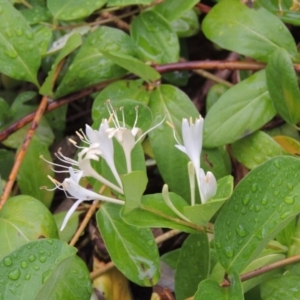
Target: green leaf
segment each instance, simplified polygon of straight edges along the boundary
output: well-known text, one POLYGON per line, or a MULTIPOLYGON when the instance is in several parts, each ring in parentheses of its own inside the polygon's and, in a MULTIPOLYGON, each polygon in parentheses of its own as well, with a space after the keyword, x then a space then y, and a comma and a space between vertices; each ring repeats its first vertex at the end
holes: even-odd
POLYGON ((253 169, 259 165, 273 157, 279 156, 284 154, 285 152, 281 146, 271 137, 267 134, 261 131, 258 131, 236 142, 231 145, 233 154, 236 159, 249 169, 253 169))
POLYGON ((0 72, 5 74, 15 79, 28 81, 33 83, 38 86, 37 73, 41 60, 39 52, 35 44, 33 33, 29 25, 22 15, 12 5, 8 0, 0 0, 0 5, 1 9, 0 16, 0 23, 2 24, 0 30, 0 72))
POLYGON ((92 117, 94 122, 99 122, 103 117, 103 107, 105 107, 105 102, 110 98, 113 104, 113 105, 125 99, 129 99, 133 100, 138 101, 144 104, 148 104, 149 100, 149 93, 144 85, 142 80, 119 80, 113 83, 112 83, 105 88, 100 92, 98 94, 93 103, 92 112, 92 117))
MULTIPOLYGON (((174 140, 173 131, 170 127, 164 124, 155 130, 149 133, 150 141, 160 173, 171 190, 184 198, 188 202, 190 202, 190 193, 187 169, 188 160, 187 156, 175 147, 176 141, 174 140)), ((158 124, 167 114, 167 120, 174 125, 177 137, 181 137, 181 128, 182 118, 187 118, 191 117, 195 118, 199 116, 199 114, 189 98, 182 91, 175 87, 170 85, 162 85, 152 92, 149 105, 150 108, 154 117, 153 124, 158 124)))
POLYGON ((101 8, 108 1, 104 0, 87 1, 83 0, 47 0, 47 4, 48 8, 54 17, 56 19, 68 21, 83 18, 88 16, 97 9, 101 8))
MULTIPOLYGON (((127 214, 122 213, 122 217, 126 223, 135 226, 139 227, 154 228, 168 228, 181 230, 185 232, 192 233, 197 233, 197 229, 199 231, 203 230, 203 228, 196 226, 181 219, 173 212, 165 202, 161 194, 152 194, 150 195, 145 195, 141 198, 141 202, 140 207, 134 210, 127 214)), ((183 210, 187 203, 178 195, 174 193, 170 192, 169 195, 172 203, 176 208, 179 212, 183 213, 183 210)))
MULTIPOLYGON (((296 140, 293 138, 286 136, 274 136, 273 139, 288 153, 294 155, 300 155, 300 143, 296 140)), ((297 139, 299 138, 298 136, 297 139)))
POLYGON ((293 59, 297 54, 296 44, 290 32, 277 16, 273 15, 263 8, 257 9, 251 9, 239 1, 233 0, 223 0, 212 8, 202 23, 202 28, 206 37, 221 47, 253 58, 265 62, 267 62, 270 55, 278 48, 285 48, 293 59))
POLYGON ((262 300, 284 300, 282 299, 296 300, 300 298, 300 285, 299 287, 300 276, 286 275, 287 276, 282 276, 270 279, 270 280, 264 282, 261 286, 261 294, 262 300))
POLYGON ((56 58, 46 79, 40 89, 40 94, 45 95, 52 97, 55 95, 53 95, 54 77, 55 73, 58 66, 61 61, 78 47, 81 45, 82 41, 81 35, 78 33, 74 33, 74 34, 70 36, 65 45, 56 58))
POLYGON ((181 249, 177 249, 166 253, 161 256, 161 260, 174 270, 176 270, 177 264, 179 258, 180 252, 181 249))
POLYGON ((203 204, 199 204, 194 206, 188 206, 184 207, 184 215, 195 224, 202 226, 207 226, 209 221, 226 201, 231 195, 233 190, 233 177, 229 175, 217 181, 217 185, 218 183, 217 193, 214 198, 207 202, 203 204))
POLYGON ((268 90, 275 109, 278 113, 287 123, 295 125, 299 121, 300 117, 300 94, 298 84, 298 79, 294 69, 294 67, 290 57, 288 53, 285 49, 278 49, 270 56, 267 68, 266 69, 266 75, 268 90))
POLYGON ((122 175, 121 176, 122 183, 123 185, 123 189, 125 197, 125 205, 123 211, 124 215, 128 213, 134 209, 139 207, 141 202, 141 198, 146 188, 148 181, 147 175, 145 172, 141 171, 134 171, 128 174, 122 175))
POLYGON ((218 282, 210 279, 207 279, 201 282, 198 287, 198 290, 194 297, 194 300, 217 300, 215 299, 222 300, 244 300, 243 290, 240 279, 239 274, 235 272, 231 273, 233 274, 229 274, 228 279, 230 283, 230 287, 221 287, 218 282))
POLYGON ((43 237, 52 238, 58 238, 58 233, 56 225, 52 215, 48 209, 39 201, 33 198, 34 197, 20 195, 10 198, 5 204, 0 212, 0 238, 2 242, 2 246, 0 248, 0 258, 3 258, 7 254, 30 241, 43 237))
POLYGON ((60 299, 73 300, 78 299, 86 300, 90 299, 92 289, 88 271, 86 265, 75 255, 76 249, 59 240, 47 239, 40 240, 31 242, 24 245, 8 255, 0 263, 0 275, 2 279, 0 285, 2 299, 34 299, 38 300, 49 299, 60 299))
POLYGON ((160 76, 160 74, 153 68, 147 65, 141 61, 135 58, 125 54, 123 54, 119 52, 111 51, 112 52, 101 51, 102 54, 106 57, 110 59, 115 63, 125 69, 129 71, 143 79, 145 81, 149 82, 159 80, 160 76))
POLYGON ((137 5, 148 5, 152 3, 154 1, 152 0, 109 0, 107 1, 107 5, 108 7, 115 6, 119 6, 124 7, 122 6, 137 5))
POLYGON ((171 22, 171 26, 180 38, 189 37, 194 35, 198 32, 200 28, 198 16, 194 9, 191 9, 187 11, 179 18, 171 22))
POLYGON ((166 63, 177 62, 179 59, 179 44, 178 37, 166 20, 158 14, 152 11, 147 11, 142 13, 132 21, 130 29, 131 35, 137 46, 137 50, 141 59, 145 61, 149 61, 153 63, 163 64, 166 63))
POLYGON ((30 25, 37 24, 48 21, 52 16, 48 9, 47 9, 45 1, 41 0, 26 0, 26 2, 30 4, 33 8, 29 8, 24 6, 20 6, 19 10, 24 17, 30 25))
POLYGON ((217 84, 214 84, 209 90, 207 94, 206 101, 206 111, 207 113, 210 109, 218 100, 228 89, 228 87, 223 84, 219 84, 221 83, 217 84))
POLYGON ((277 0, 257 0, 255 4, 263 7, 278 17, 285 23, 296 25, 300 25, 300 18, 298 9, 296 9, 292 10, 293 3, 289 0, 281 0, 280 2, 277 0), (280 5, 282 9, 281 11, 280 9, 280 5))
POLYGON ((239 272, 243 270, 263 249, 274 236, 279 232, 298 214, 300 207, 300 186, 298 177, 300 176, 300 160, 292 157, 281 156, 269 160, 253 170, 239 182, 233 194, 222 209, 218 216, 215 226, 215 245, 217 254, 220 262, 227 271, 235 270, 239 272))
MULTIPOLYGON (((60 240, 61 240, 68 243, 74 235, 78 227, 79 221, 79 215, 82 213, 79 211, 75 211, 71 216, 67 223, 65 229, 64 227, 63 231, 59 231, 59 236, 60 240)), ((61 228, 61 226, 65 217, 67 213, 67 211, 62 211, 64 212, 57 213, 52 216, 54 217, 57 227, 57 228, 61 228)))
POLYGON ((45 26, 46 25, 39 25, 41 26, 36 26, 33 28, 34 32, 34 37, 35 43, 38 48, 39 52, 41 56, 45 55, 49 46, 50 42, 52 38, 52 32, 50 28, 45 26))
POLYGON ((234 142, 250 134, 258 129, 272 119, 276 114, 269 96, 266 85, 265 71, 260 71, 233 87, 223 94, 215 104, 210 109, 205 119, 204 126, 204 147, 211 148, 234 142))
POLYGON ((167 0, 154 6, 153 12, 154 11, 162 15, 167 21, 171 22, 179 18, 192 8, 194 5, 198 3, 198 1, 196 0, 187 0, 183 1, 171 0, 167 0))
POLYGON ((118 51, 131 56, 135 56, 136 50, 134 44, 128 35, 121 30, 104 26, 101 26, 90 34, 83 43, 63 78, 56 92, 55 97, 60 97, 71 92, 76 91, 88 86, 108 80, 108 79, 117 78, 124 75, 126 71, 115 64, 109 59, 103 56, 102 51, 118 51))
POLYGON ((34 136, 28 148, 21 166, 19 170, 18 177, 17 181, 22 193, 31 195, 40 201, 48 207, 50 207, 53 197, 55 191, 49 191, 41 188, 41 187, 49 185, 50 181, 47 177, 49 175, 54 177, 54 173, 47 162, 40 158, 41 155, 49 161, 52 161, 51 155, 48 149, 38 138, 34 136))
POLYGON ((183 300, 189 297, 193 296, 197 289, 199 282, 207 278, 209 271, 209 264, 210 258, 209 245, 208 238, 206 233, 190 234, 184 242, 180 250, 180 253, 175 273, 175 294, 177 300, 183 300))
POLYGON ((150 229, 142 229, 124 223, 120 216, 120 211, 121 207, 117 205, 106 203, 100 207, 96 215, 98 227, 102 236, 108 251, 112 260, 120 271, 129 279, 139 285, 146 286, 153 286, 158 280, 160 276, 159 254, 153 235, 150 229))

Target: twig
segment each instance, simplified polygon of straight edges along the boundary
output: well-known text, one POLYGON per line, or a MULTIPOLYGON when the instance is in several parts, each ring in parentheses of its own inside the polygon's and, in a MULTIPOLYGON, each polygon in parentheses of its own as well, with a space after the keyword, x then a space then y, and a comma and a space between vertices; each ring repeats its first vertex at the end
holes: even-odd
MULTIPOLYGON (((86 227, 89 221, 98 207, 99 200, 95 200, 91 206, 89 208, 84 218, 75 234, 69 244, 70 246, 74 246, 77 241, 86 227)), ((102 194, 103 194, 106 188, 106 187, 104 184, 101 188, 99 193, 102 194)))
MULTIPOLYGON (((105 266, 98 269, 90 273, 90 278, 93 280, 106 272, 116 266, 114 264, 112 261, 108 263, 105 266)), ((156 245, 157 244, 162 243, 162 242, 167 240, 181 233, 181 231, 177 230, 171 230, 155 238, 156 245)))
POLYGON ((7 200, 9 196, 14 183, 18 172, 27 150, 29 146, 33 136, 37 128, 41 118, 43 114, 46 109, 48 102, 48 97, 44 96, 41 101, 37 110, 34 115, 32 123, 25 138, 22 146, 16 157, 16 159, 13 167, 11 171, 7 182, 4 189, 3 194, 1 198, 0 205, 0 211, 7 200))

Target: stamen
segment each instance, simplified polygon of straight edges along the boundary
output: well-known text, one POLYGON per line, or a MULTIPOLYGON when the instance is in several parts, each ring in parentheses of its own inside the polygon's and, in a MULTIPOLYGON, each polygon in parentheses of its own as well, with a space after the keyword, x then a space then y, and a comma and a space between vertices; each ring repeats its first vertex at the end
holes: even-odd
MULTIPOLYGON (((84 138, 79 131, 74 132, 76 133, 76 135, 81 139, 79 140, 84 140, 84 138)), ((70 139, 69 138, 69 140, 70 140, 70 139)))
POLYGON ((68 138, 69 142, 75 146, 77 146, 77 142, 70 138, 69 139, 68 138))
MULTIPOLYGON (((40 155, 40 158, 44 160, 46 162, 51 165, 60 167, 65 168, 69 168, 66 166, 62 165, 51 162, 47 160, 42 156, 44 155, 40 155)), ((55 170, 51 168, 52 170, 56 172, 55 170)))
MULTIPOLYGON (((166 121, 166 124, 173 129, 173 136, 176 142, 180 145, 182 145, 182 144, 178 139, 176 135, 175 126, 171 123, 168 121, 166 121)), ((166 116, 165 117, 166 119, 166 116)))
POLYGON ((136 106, 135 109, 136 113, 136 117, 134 123, 133 128, 135 128, 137 124, 138 118, 139 114, 138 116, 139 106, 136 106))
POLYGON ((122 115, 122 119, 123 127, 125 127, 125 118, 124 111, 124 107, 120 107, 119 109, 120 109, 122 115))

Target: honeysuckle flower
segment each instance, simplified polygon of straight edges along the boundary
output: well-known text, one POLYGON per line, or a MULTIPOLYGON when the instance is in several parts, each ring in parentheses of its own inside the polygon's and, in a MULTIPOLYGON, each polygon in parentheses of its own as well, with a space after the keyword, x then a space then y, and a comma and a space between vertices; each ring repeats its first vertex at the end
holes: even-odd
MULTIPOLYGON (((177 148, 188 156, 193 166, 195 173, 197 182, 202 204, 206 202, 213 197, 216 193, 217 187, 216 180, 214 176, 210 171, 205 174, 204 170, 200 166, 200 160, 202 148, 203 134, 203 127, 204 119, 200 116, 193 122, 192 118, 188 119, 184 118, 182 121, 182 134, 183 146, 180 142, 176 136, 174 126, 170 126, 174 128, 173 129, 174 137, 177 143, 175 146, 177 148)), ((194 192, 194 183, 191 178, 192 174, 191 170, 189 169, 190 184, 191 190, 191 205, 195 205, 194 192)))
POLYGON ((65 179, 62 183, 57 182, 57 181, 49 176, 50 180, 55 184, 56 188, 64 191, 69 198, 74 198, 78 200, 72 205, 65 217, 60 230, 62 231, 66 225, 69 219, 79 205, 81 203, 84 201, 99 200, 113 203, 123 205, 124 201, 101 195, 85 188, 79 185, 79 182, 83 175, 83 171, 74 170, 71 166, 69 169, 70 177, 65 179))
POLYGON ((116 139, 122 147, 125 155, 127 171, 129 174, 132 170, 131 159, 131 153, 136 144, 143 138, 151 131, 161 125, 165 118, 159 123, 142 134, 142 130, 137 127, 138 117, 139 117, 138 112, 138 106, 135 107, 136 114, 134 123, 132 128, 130 129, 126 127, 124 112, 124 107, 119 108, 122 114, 122 122, 119 121, 116 110, 112 106, 109 100, 107 102, 107 108, 110 114, 114 127, 109 128, 105 131, 108 133, 108 137, 111 138, 115 137, 116 139))

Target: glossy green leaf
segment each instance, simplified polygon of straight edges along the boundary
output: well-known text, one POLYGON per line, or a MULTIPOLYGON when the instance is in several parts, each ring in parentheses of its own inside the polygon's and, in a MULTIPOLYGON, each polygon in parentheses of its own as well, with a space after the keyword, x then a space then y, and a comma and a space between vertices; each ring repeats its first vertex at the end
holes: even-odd
POLYGON ((215 299, 222 300, 244 300, 243 290, 242 287, 239 274, 234 272, 227 277, 230 283, 230 287, 221 287, 219 283, 211 279, 207 279, 203 281, 199 284, 198 289, 194 297, 194 300, 217 300, 215 299))
POLYGON ((223 84, 214 84, 209 90, 207 94, 206 101, 206 111, 207 113, 210 109, 218 100, 228 89, 228 87, 223 84))
POLYGON ((191 10, 186 11, 181 17, 171 22, 171 26, 175 31, 180 38, 193 36, 194 35, 198 32, 200 28, 198 16, 194 9, 189 9, 191 10))
POLYGON ((61 61, 78 47, 81 45, 82 41, 81 35, 78 33, 74 33, 76 34, 71 35, 67 41, 66 44, 60 52, 58 56, 56 58, 47 77, 44 82, 40 89, 40 94, 45 95, 52 97, 55 95, 53 95, 54 77, 56 73, 56 70, 58 66, 61 61))
POLYGON ((28 81, 38 85, 37 77, 37 73, 41 60, 39 52, 35 44, 33 33, 29 25, 20 12, 16 10, 8 0, 1 0, 0 5, 1 9, 0 18, 1 27, 0 32, 0 72, 5 74, 15 79, 28 81))
POLYGON ((267 62, 270 55, 278 48, 285 48, 293 59, 297 54, 296 44, 290 32, 277 16, 275 16, 263 8, 257 9, 251 9, 239 1, 233 0, 225 0, 217 4, 207 15, 202 24, 203 31, 206 37, 221 47, 253 58, 265 62, 267 62))
POLYGON ((47 6, 50 12, 51 12, 55 19, 64 20, 66 21, 79 19, 88 16, 97 9, 101 8, 107 1, 105 0, 86 1, 84 0, 47 0, 47 6))
POLYGON ((263 7, 278 17, 285 23, 296 25, 300 25, 300 20, 299 9, 297 9, 297 1, 295 1, 296 4, 294 9, 292 9, 293 7, 293 1, 289 0, 280 0, 282 1, 274 0, 257 0, 255 4, 263 7), (281 10, 280 8, 281 5, 281 10))
POLYGON ((280 136, 274 136, 273 138, 286 152, 291 154, 294 155, 300 155, 300 143, 296 140, 292 138, 287 136, 283 136, 279 135, 280 136))
POLYGON ((181 17, 186 12, 191 9, 194 5, 198 3, 198 1, 196 0, 176 1, 178 0, 167 0, 160 3, 157 5, 155 5, 153 10, 157 13, 161 14, 164 18, 170 22, 175 20, 181 17))
POLYGON ((132 21, 130 29, 131 35, 137 46, 137 50, 141 59, 145 61, 149 61, 153 63, 157 63, 161 64, 166 63, 177 62, 179 59, 179 43, 178 38, 176 34, 171 27, 167 21, 160 15, 152 11, 147 11, 142 13, 132 21))
POLYGON ((33 7, 31 8, 23 6, 22 7, 20 6, 19 10, 24 17, 30 25, 37 24, 48 21, 52 16, 48 9, 47 9, 45 1, 41 0, 26 0, 26 2, 30 4, 33 7))
POLYGON ((96 215, 98 227, 102 236, 108 251, 112 260, 118 269, 128 278, 137 284, 144 286, 153 286, 158 280, 160 276, 159 254, 153 235, 150 229, 143 228, 143 229, 124 223, 120 216, 120 206, 114 204, 106 203, 100 207, 96 215))
POLYGON ((210 255, 208 238, 206 233, 190 234, 184 242, 181 248, 175 273, 175 294, 177 300, 183 300, 194 295, 197 290, 198 285, 202 280, 206 279, 209 273, 209 262, 210 260, 209 253, 210 255))
MULTIPOLYGON (((63 231, 59 231, 59 236, 60 240, 61 240, 68 243, 74 235, 78 227, 79 223, 79 215, 82 213, 79 211, 75 211, 71 216, 67 223, 65 229, 64 227, 63 231)), ((57 213, 52 216, 54 217, 57 227, 57 228, 61 228, 63 221, 67 213, 67 211, 62 211, 64 212, 57 213)))
POLYGON ((38 48, 40 55, 43 56, 47 51, 49 45, 52 38, 52 33, 51 29, 45 26, 39 25, 41 26, 36 26, 33 28, 34 32, 34 37, 35 43, 38 48))
POLYGON ((121 6, 138 5, 148 5, 152 3, 154 1, 152 0, 108 0, 107 2, 107 6, 121 6))
POLYGON ((271 137, 267 134, 261 131, 258 131, 236 142, 231 145, 233 154, 236 159, 249 169, 253 169, 259 165, 273 157, 279 156, 284 154, 285 152, 281 146, 271 137))
POLYGON ((2 279, 0 285, 2 299, 34 299, 38 300, 51 299, 64 299, 69 300, 82 299, 90 299, 92 289, 87 267, 76 255, 76 248, 71 247, 62 241, 50 239, 42 239, 40 240, 31 242, 22 246, 2 259, 0 263, 0 275, 2 279))
POLYGON ((184 215, 195 224, 202 226, 207 226, 209 221, 226 201, 231 195, 233 190, 233 176, 226 176, 218 181, 217 193, 214 198, 203 204, 198 204, 194 206, 188 206, 184 207, 184 215))
POLYGON ((292 62, 287 51, 284 49, 278 49, 270 56, 266 70, 266 75, 267 83, 269 94, 275 109, 278 113, 287 123, 291 124, 295 124, 299 121, 300 117, 300 94, 298 84, 298 79, 292 62))
MULTIPOLYGON (((187 170, 188 159, 186 155, 180 151, 175 146, 176 142, 174 139, 173 130, 168 125, 164 124, 158 128, 149 133, 150 141, 160 173, 171 190, 184 198, 188 202, 190 202, 190 194, 187 170)), ((181 128, 182 118, 198 117, 199 114, 189 98, 182 91, 175 87, 170 85, 162 85, 151 93, 149 106, 154 117, 153 124, 157 124, 167 116, 167 120, 175 126, 176 133, 177 137, 181 137, 181 128)))
POLYGON ((256 168, 243 178, 237 186, 233 194, 222 209, 218 216, 215 226, 215 245, 218 257, 220 262, 227 271, 234 270, 238 272, 242 271, 263 249, 274 236, 279 232, 298 214, 300 207, 300 186, 299 182, 300 170, 300 160, 292 157, 284 156, 280 156, 271 159, 256 168))
POLYGON ((101 50, 109 52, 112 51, 118 51, 131 56, 135 56, 136 50, 135 45, 127 34, 118 29, 102 26, 101 26, 90 34, 86 39, 73 60, 56 91, 55 97, 58 97, 94 84, 110 79, 119 77, 125 74, 126 70, 123 69, 115 64, 109 59, 103 56, 101 50))
POLYGON ((286 275, 287 276, 282 276, 270 279, 270 280, 264 282, 261 286, 261 294, 262 300, 284 300, 282 299, 296 300, 300 298, 300 276, 286 275))
POLYGON ((265 124, 274 117, 276 113, 270 100, 266 85, 265 71, 260 71, 230 89, 220 97, 216 104, 213 105, 206 116, 204 124, 204 147, 211 148, 234 142, 239 139, 248 135, 255 131, 265 124))
POLYGON ((163 262, 165 263, 174 270, 176 270, 177 264, 179 257, 181 248, 170 251, 164 254, 160 257, 163 262))
POLYGON ((52 238, 58 238, 58 233, 56 224, 50 211, 39 201, 29 196, 20 195, 10 198, 3 207, 0 213, 0 238, 2 242, 2 246, 0 248, 0 258, 3 258, 7 254, 30 241, 43 237, 52 238))
POLYGON ((141 171, 133 171, 133 172, 121 176, 125 198, 125 203, 124 208, 123 210, 124 214, 128 213, 134 209, 139 207, 141 202, 141 198, 146 188, 148 181, 147 175, 145 172, 141 171))
POLYGON ((44 189, 41 189, 41 187, 49 185, 51 183, 47 177, 49 175, 54 178, 54 173, 51 169, 49 163, 40 158, 41 155, 50 162, 52 160, 51 155, 48 149, 38 138, 34 136, 28 148, 21 166, 19 170, 17 182, 20 189, 23 194, 33 195, 32 196, 39 200, 48 207, 50 207, 54 193, 54 191, 48 191, 44 189))
POLYGON ((136 75, 143 79, 145 81, 149 82, 159 80, 160 76, 160 74, 153 68, 139 60, 131 56, 117 52, 111 51, 109 52, 103 51, 100 52, 106 57, 110 59, 116 64, 136 75))
POLYGON ((119 80, 109 85, 100 92, 98 94, 93 103, 92 112, 92 117, 94 122, 98 122, 103 118, 101 113, 98 111, 102 111, 106 101, 110 99, 114 105, 116 103, 125 99, 131 99, 140 102, 144 104, 148 104, 149 100, 149 93, 144 85, 142 80, 119 80))
MULTIPOLYGON (((122 217, 126 223, 135 226, 139 227, 154 228, 168 228, 181 230, 185 232, 191 233, 195 233, 204 229, 191 223, 185 221, 178 217, 169 207, 164 201, 162 194, 152 194, 150 195, 145 195, 141 198, 141 202, 140 207, 134 210, 127 214, 122 213, 122 217)), ((170 192, 169 195, 172 203, 176 208, 179 212, 183 213, 184 208, 187 204, 181 197, 174 193, 170 192)))

